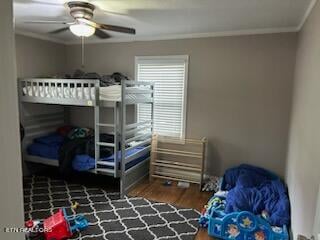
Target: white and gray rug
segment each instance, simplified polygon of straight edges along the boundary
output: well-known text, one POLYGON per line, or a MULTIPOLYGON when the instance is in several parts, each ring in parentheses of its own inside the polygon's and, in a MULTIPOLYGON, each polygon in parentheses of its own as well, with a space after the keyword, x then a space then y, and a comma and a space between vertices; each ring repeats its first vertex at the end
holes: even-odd
POLYGON ((143 198, 129 198, 119 199, 119 193, 109 192, 99 188, 94 188, 76 184, 70 184, 65 181, 33 176, 29 178, 24 178, 24 193, 25 219, 43 219, 48 217, 62 207, 66 207, 68 215, 79 214, 83 214, 89 222, 89 227, 85 230, 75 234, 73 239, 81 239, 128 240, 146 240, 165 239, 174 240, 178 239, 183 240, 193 240, 198 230, 198 221, 199 213, 192 209, 188 209, 178 208, 169 204, 153 202, 143 198), (76 201, 81 205, 75 210, 71 209, 70 205, 76 201))

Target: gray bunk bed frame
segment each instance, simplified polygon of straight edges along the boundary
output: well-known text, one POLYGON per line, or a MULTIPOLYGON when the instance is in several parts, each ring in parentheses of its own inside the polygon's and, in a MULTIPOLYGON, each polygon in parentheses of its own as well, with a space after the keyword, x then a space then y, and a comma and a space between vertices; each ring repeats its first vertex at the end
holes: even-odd
MULTIPOLYGON (((95 157, 95 168, 89 171, 98 174, 102 174, 115 177, 120 179, 120 194, 122 199, 132 187, 133 187, 149 174, 149 163, 150 157, 145 159, 137 164, 126 170, 125 168, 126 164, 144 155, 151 150, 151 146, 153 127, 154 101, 154 84, 149 82, 123 80, 121 83, 121 101, 112 101, 100 100, 100 93, 99 95, 100 84, 100 80, 84 79, 55 79, 32 78, 28 79, 19 79, 18 87, 20 102, 20 114, 21 120, 26 130, 26 138, 29 143, 36 137, 43 135, 54 129, 58 126, 63 124, 64 112, 25 117, 23 114, 23 103, 50 104, 58 105, 79 106, 86 106, 94 108, 95 157), (127 124, 127 105, 151 104, 151 119, 147 121, 127 124), (37 96, 35 89, 40 87, 55 88, 62 88, 62 96, 46 97, 37 96), (99 156, 100 152, 100 146, 114 147, 114 162, 101 161, 99 156), (115 137, 113 143, 100 142, 100 127, 112 129, 115 137), (113 123, 100 123, 100 112, 101 108, 109 108, 113 109, 113 123), (82 96, 76 96, 75 98, 65 97, 64 88, 81 88, 82 96), (129 156, 124 153, 129 150, 143 145, 143 149, 129 156), (85 87, 89 89, 89 99, 84 96, 85 87), (139 140, 137 145, 126 147, 129 143, 139 140), (31 93, 26 94, 24 91, 27 87, 31 87, 31 93), (39 131, 39 125, 46 127, 46 131, 39 131), (135 96, 145 96, 136 98, 128 98, 128 95, 135 96), (144 89, 134 88, 129 87, 144 86, 144 89), (94 99, 91 95, 92 88, 94 88, 94 99), (121 150, 121 155, 120 160, 117 153, 121 150), (112 167, 110 168, 104 168, 103 166, 112 167), (141 134, 142 130, 147 132, 141 134), (117 143, 120 142, 120 149, 117 143), (120 162, 120 170, 118 168, 120 162)), ((27 162, 39 163, 47 165, 58 166, 58 161, 54 161, 45 158, 28 155, 23 146, 23 159, 27 162)))

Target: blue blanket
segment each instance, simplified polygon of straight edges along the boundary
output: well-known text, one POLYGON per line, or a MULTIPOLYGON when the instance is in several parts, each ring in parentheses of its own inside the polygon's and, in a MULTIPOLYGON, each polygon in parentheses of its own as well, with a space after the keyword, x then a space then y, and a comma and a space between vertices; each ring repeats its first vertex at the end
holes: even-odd
MULTIPOLYGON (((28 146, 27 150, 28 154, 32 155, 56 160, 59 159, 59 155, 60 147, 64 144, 64 139, 61 135, 54 133, 49 135, 37 138, 35 138, 32 144, 28 146)), ((86 171, 95 168, 95 159, 86 154, 76 154, 72 162, 72 169, 79 171, 86 171)), ((138 158, 126 164, 126 169, 128 169, 140 162, 150 155, 150 153, 146 153, 145 155, 138 158)), ((137 147, 125 152, 127 157, 143 149, 145 147, 137 147)), ((101 161, 114 162, 114 154, 105 158, 101 158, 101 161)), ((121 151, 118 151, 118 159, 121 159, 121 151)))
POLYGON ((250 187, 257 186, 264 182, 268 180, 273 180, 278 179, 278 176, 271 172, 265 169, 245 164, 240 165, 240 166, 226 170, 225 174, 224 174, 222 183, 221 188, 223 190, 230 190, 236 186, 236 184, 240 184, 245 187, 250 187), (242 180, 237 183, 238 179, 240 180, 239 178, 240 176, 242 180))
MULTIPOLYGON (((73 160, 72 165, 73 169, 77 170, 78 171, 86 171, 94 168, 95 166, 95 159, 91 157, 88 155, 76 155, 74 159, 73 160)), ((147 153, 146 154, 126 164, 126 170, 130 168, 138 163, 143 160, 151 154, 147 153)), ((143 149, 143 147, 137 147, 125 152, 127 157, 143 149)), ((101 161, 112 162, 114 161, 114 154, 106 158, 102 158, 100 159, 101 161)), ((118 158, 120 162, 121 156, 121 151, 118 151, 118 158)))
POLYGON ((261 214, 264 210, 268 215, 268 220, 271 225, 277 226, 288 225, 290 222, 289 200, 286 187, 283 183, 275 174, 263 169, 248 165, 241 165, 238 167, 227 170, 224 176, 223 189, 229 190, 226 200, 226 205, 225 212, 230 213, 236 211, 249 211, 255 214, 261 214))
POLYGON ((59 155, 59 150, 64 141, 64 138, 60 135, 56 133, 52 133, 52 134, 46 136, 40 137, 34 139, 34 143, 28 146, 27 150, 28 154, 32 155, 46 158, 51 159, 58 159, 59 155))
POLYGON ((52 146, 36 142, 28 146, 27 150, 28 154, 35 156, 37 156, 50 159, 57 160, 59 156, 59 152, 60 146, 52 146))
POLYGON ((64 140, 64 137, 56 133, 52 133, 52 134, 45 136, 33 139, 35 143, 43 144, 49 146, 55 146, 59 147, 63 144, 64 140))

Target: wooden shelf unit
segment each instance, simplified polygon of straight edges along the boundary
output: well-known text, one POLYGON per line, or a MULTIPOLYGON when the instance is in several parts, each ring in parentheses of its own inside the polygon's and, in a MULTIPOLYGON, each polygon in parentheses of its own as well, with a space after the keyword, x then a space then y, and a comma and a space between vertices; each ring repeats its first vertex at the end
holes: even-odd
POLYGON ((181 139, 156 135, 153 135, 152 139, 150 169, 150 178, 151 182, 155 178, 165 179, 177 181, 181 181, 199 184, 201 188, 203 182, 204 166, 206 155, 207 138, 197 139, 181 139))

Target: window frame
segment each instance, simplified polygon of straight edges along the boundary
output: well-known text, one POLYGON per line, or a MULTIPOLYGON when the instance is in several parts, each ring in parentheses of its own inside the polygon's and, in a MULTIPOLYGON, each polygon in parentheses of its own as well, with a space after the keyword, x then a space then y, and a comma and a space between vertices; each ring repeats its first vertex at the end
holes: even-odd
MULTIPOLYGON (((135 80, 138 81, 138 64, 144 61, 148 61, 161 62, 179 62, 184 61, 185 65, 184 84, 183 95, 183 107, 182 112, 183 110, 182 119, 182 130, 181 134, 178 138, 183 139, 186 137, 187 115, 187 104, 188 86, 189 64, 189 55, 162 55, 160 56, 135 56, 135 80)), ((136 121, 138 118, 138 107, 136 107, 135 109, 136 121)))

